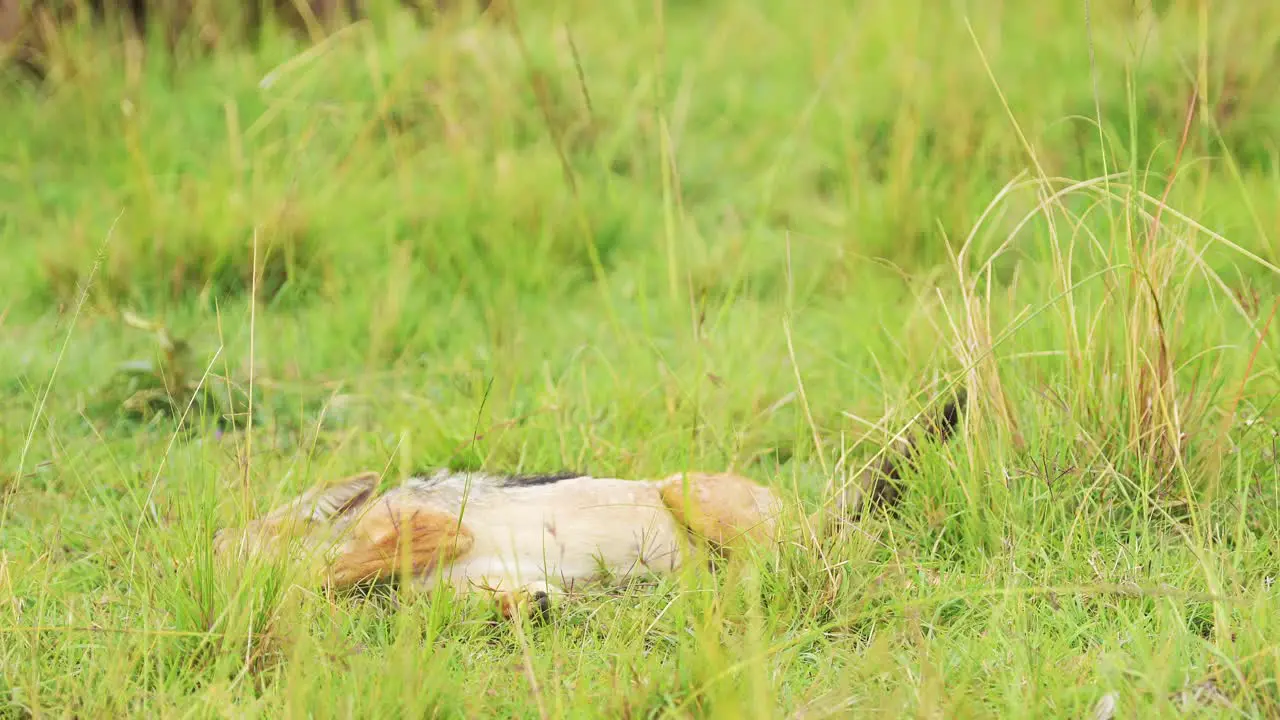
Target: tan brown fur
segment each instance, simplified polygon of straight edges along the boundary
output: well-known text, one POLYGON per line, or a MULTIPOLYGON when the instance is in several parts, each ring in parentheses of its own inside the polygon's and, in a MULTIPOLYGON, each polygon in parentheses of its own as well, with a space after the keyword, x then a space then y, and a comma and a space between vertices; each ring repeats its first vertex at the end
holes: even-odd
POLYGON ((728 550, 747 542, 768 542, 773 540, 781 507, 777 497, 769 490, 741 476, 725 473, 694 472, 673 475, 661 482, 661 497, 676 519, 694 535, 710 543, 718 549, 728 550))
POLYGON ((0 0, 0 48, 7 50, 18 41, 24 27, 25 21, 21 0, 0 0))
MULTIPOLYGON (((422 587, 447 586, 459 592, 482 592, 495 599, 502 614, 509 617, 530 607, 547 610, 553 596, 581 581, 676 572, 702 544, 730 556, 749 546, 766 547, 783 541, 794 528, 783 521, 784 502, 772 489, 734 473, 682 472, 657 481, 573 476, 521 478, 445 471, 413 478, 375 498, 378 474, 365 472, 315 489, 234 531, 220 530, 213 541, 219 557, 245 556, 289 547, 319 565, 317 581, 336 588, 400 578, 422 587)), ((899 480, 897 463, 890 462, 875 473, 857 479, 858 496, 836 498, 840 514, 861 513, 870 501, 889 502, 898 496, 873 486, 899 480)), ((958 421, 958 407, 953 402, 944 413, 942 436, 958 421)), ((824 509, 810 519, 811 527, 825 526, 824 509)), ((916 444, 906 443, 901 454, 912 455, 916 444)))
POLYGON ((327 581, 336 588, 368 581, 388 580, 403 569, 413 573, 420 573, 468 552, 475 541, 471 531, 454 515, 408 504, 376 503, 373 509, 354 525, 351 537, 327 568, 327 581))
POLYGON ((531 607, 546 610, 561 581, 584 580, 595 571, 597 554, 616 570, 664 574, 680 567, 693 544, 702 540, 721 550, 773 539, 780 502, 770 489, 737 475, 705 473, 678 474, 661 481, 625 481, 582 477, 544 486, 482 488, 471 501, 455 497, 455 475, 438 485, 407 485, 373 499, 377 473, 361 473, 314 489, 235 530, 228 528, 215 533, 214 552, 221 558, 244 557, 291 548, 293 557, 316 569, 311 575, 318 583, 337 589, 398 578, 402 570, 424 585, 443 584, 460 591, 489 593, 505 618, 531 607), (511 567, 509 551, 533 566, 541 553, 559 557, 562 576, 533 567, 511 567), (510 542, 490 524, 512 525, 510 542), (541 539, 554 538, 553 548, 528 547, 541 539), (477 541, 480 526, 485 530, 484 542, 477 541))

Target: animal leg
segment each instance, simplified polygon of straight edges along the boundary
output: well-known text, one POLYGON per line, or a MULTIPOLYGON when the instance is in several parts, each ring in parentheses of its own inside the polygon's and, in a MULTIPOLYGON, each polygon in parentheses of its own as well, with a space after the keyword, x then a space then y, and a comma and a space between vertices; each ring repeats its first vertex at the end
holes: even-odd
POLYGON ((392 578, 402 569, 412 574, 420 574, 465 554, 475 543, 470 529, 456 515, 428 507, 408 499, 383 498, 351 527, 350 536, 330 553, 325 573, 330 587, 345 587, 368 581, 384 581, 392 578))
POLYGON ((514 619, 517 614, 524 613, 536 618, 543 618, 549 613, 561 594, 560 590, 545 582, 539 581, 530 583, 518 589, 496 592, 494 596, 499 611, 506 620, 514 619))
POLYGON ((745 541, 766 542, 776 539, 778 516, 782 506, 779 499, 770 489, 741 476, 725 473, 682 473, 668 477, 660 483, 660 493, 664 502, 675 518, 690 531, 723 552, 739 545, 745 541))

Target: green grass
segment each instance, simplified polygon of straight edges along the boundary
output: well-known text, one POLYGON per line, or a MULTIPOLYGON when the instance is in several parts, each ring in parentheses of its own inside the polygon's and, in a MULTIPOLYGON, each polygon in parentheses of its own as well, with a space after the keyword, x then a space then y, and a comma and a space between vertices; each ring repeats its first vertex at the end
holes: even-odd
POLYGON ((208 56, 151 54, 142 66, 94 33, 74 33, 53 83, 39 90, 11 72, 0 81, 0 286, 0 717, 561 717, 1088 716, 1112 692, 1119 717, 1165 717, 1179 708, 1206 718, 1280 713, 1280 504, 1274 423, 1280 361, 1271 320, 1280 286, 1279 7, 1269 3, 1158 3, 1158 17, 1118 3, 1047 2, 873 3, 588 2, 520 3, 517 24, 458 17, 416 29, 395 13, 338 35, 318 54, 278 33, 256 52, 227 46, 208 56), (656 477, 686 468, 733 469, 776 487, 810 510, 951 383, 967 385, 973 403, 959 440, 924 452, 896 514, 867 518, 848 535, 648 586, 576 596, 545 627, 496 625, 485 608, 444 597, 326 597, 272 567, 225 575, 212 566, 210 535, 327 478, 372 467, 391 484, 420 468, 442 465, 656 477))

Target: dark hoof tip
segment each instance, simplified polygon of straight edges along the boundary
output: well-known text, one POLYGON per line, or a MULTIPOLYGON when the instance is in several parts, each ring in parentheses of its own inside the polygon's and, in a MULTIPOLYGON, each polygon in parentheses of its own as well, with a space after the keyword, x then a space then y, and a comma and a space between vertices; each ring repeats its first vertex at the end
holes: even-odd
POLYGON ((551 600, 547 592, 542 591, 538 591, 533 594, 537 610, 536 611, 537 616, 544 618, 549 615, 551 608, 551 600))

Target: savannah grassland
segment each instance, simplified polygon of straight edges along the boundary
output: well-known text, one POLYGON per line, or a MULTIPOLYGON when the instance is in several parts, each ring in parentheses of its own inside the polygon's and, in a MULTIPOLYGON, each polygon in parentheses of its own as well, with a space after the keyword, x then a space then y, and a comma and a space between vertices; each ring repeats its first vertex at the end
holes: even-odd
POLYGON ((123 51, 104 31, 67 28, 51 83, 41 89, 11 72, 0 87, 0 490, 0 717, 1043 717, 1272 716, 1280 712, 1280 494, 1275 437, 1280 249, 1280 5, 1264 2, 1081 2, 585 2, 519 2, 519 15, 483 20, 466 13, 415 26, 389 7, 318 46, 273 30, 256 50, 230 41, 210 54, 123 51), (440 466, 651 477, 691 468, 732 469, 774 486, 810 511, 933 402, 963 384, 972 400, 962 434, 948 446, 930 444, 906 474, 903 504, 839 534, 654 583, 576 593, 546 624, 501 625, 481 603, 393 591, 362 598, 317 592, 275 565, 215 567, 209 537, 327 478, 377 468, 389 487, 413 471, 440 466))

